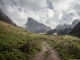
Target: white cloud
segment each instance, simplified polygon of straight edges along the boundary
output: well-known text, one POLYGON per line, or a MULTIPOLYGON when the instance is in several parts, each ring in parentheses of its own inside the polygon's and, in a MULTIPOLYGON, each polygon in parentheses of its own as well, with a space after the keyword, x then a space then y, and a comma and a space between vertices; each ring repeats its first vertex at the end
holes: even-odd
POLYGON ((47 25, 48 26, 52 27, 50 28, 54 28, 59 24, 61 24, 66 23, 71 24, 71 22, 75 19, 76 19, 80 18, 79 15, 80 17, 80 7, 79 9, 80 5, 80 1, 78 0, 7 0, 9 1, 5 0, 0 0, 0 6, 6 15, 7 15, 15 22, 19 25, 21 26, 25 24, 27 22, 27 18, 30 17, 31 17, 39 22, 40 22, 47 25))

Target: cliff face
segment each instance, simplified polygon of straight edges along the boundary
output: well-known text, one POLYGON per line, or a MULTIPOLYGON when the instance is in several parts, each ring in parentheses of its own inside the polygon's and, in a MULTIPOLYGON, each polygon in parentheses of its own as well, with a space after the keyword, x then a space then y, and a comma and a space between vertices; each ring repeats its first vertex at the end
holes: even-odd
POLYGON ((31 32, 38 33, 45 33, 50 30, 51 30, 51 28, 41 23, 40 23, 33 19, 29 17, 27 22, 26 25, 26 30, 31 32))
POLYGON ((9 18, 9 17, 5 15, 1 9, 0 10, 0 19, 3 21, 13 25, 17 25, 10 19, 9 18))

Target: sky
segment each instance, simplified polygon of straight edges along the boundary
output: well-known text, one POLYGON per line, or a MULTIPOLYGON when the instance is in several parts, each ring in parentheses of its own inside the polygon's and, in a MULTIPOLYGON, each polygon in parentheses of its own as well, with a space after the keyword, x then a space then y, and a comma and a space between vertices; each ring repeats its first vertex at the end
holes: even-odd
POLYGON ((63 23, 71 24, 73 20, 74 21, 76 19, 80 19, 79 15, 80 17, 80 0, 0 0, 0 7, 7 16, 9 16, 9 18, 13 20, 16 24, 20 26, 24 26, 24 25, 27 21, 29 16, 30 17, 34 19, 39 22, 51 27, 53 29, 59 24, 65 24, 63 23))

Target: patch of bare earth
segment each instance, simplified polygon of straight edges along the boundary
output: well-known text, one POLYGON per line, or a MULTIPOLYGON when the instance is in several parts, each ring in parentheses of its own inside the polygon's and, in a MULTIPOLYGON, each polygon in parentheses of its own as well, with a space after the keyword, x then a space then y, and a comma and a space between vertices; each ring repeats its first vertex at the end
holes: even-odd
POLYGON ((37 53, 34 57, 33 60, 61 60, 61 59, 57 51, 53 49, 45 42, 42 43, 43 48, 41 52, 37 53), (47 54, 44 53, 48 52, 47 55, 48 56, 44 56, 47 54))

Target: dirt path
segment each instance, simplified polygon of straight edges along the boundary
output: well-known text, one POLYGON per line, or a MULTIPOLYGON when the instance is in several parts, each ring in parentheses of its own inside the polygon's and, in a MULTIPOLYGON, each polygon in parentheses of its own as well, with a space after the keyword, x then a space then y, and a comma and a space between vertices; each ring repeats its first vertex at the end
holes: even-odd
POLYGON ((45 42, 42 43, 43 48, 41 52, 37 53, 33 59, 34 60, 61 60, 61 59, 58 53, 53 49, 45 42))

